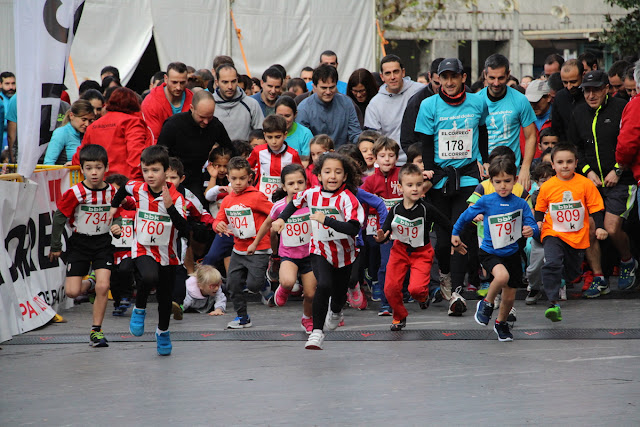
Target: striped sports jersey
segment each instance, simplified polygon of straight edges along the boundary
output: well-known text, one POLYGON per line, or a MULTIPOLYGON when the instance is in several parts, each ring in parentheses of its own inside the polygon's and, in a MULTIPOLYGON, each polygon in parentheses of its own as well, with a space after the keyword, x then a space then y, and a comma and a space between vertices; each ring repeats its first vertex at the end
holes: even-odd
MULTIPOLYGON (((145 255, 150 256, 163 266, 181 264, 177 246, 178 231, 173 225, 166 209, 161 194, 156 199, 152 196, 146 183, 138 181, 130 181, 125 185, 126 192, 134 198, 136 205, 136 214, 134 228, 134 238, 131 253, 132 259, 145 255)), ((167 183, 172 200, 177 211, 182 217, 186 219, 186 206, 184 198, 171 184, 167 183)))
POLYGON ((254 171, 256 176, 255 185, 271 202, 273 193, 276 189, 281 187, 281 180, 280 176, 283 168, 291 163, 301 164, 300 157, 296 150, 290 147, 285 142, 283 149, 280 153, 274 153, 266 143, 255 147, 247 160, 254 171))
POLYGON ((109 232, 110 225, 107 221, 107 215, 110 209, 111 202, 116 192, 115 187, 110 184, 105 183, 105 187, 99 190, 94 190, 89 188, 80 182, 66 191, 58 202, 57 207, 64 216, 68 218, 69 225, 74 233, 89 235, 96 235, 105 234, 109 232))
MULTIPOLYGON (((356 219, 361 227, 365 219, 363 207, 359 203, 355 195, 348 190, 343 188, 334 193, 322 191, 322 187, 314 187, 297 194, 292 200, 297 209, 307 205, 312 213, 319 211, 324 212, 326 216, 330 216, 339 221, 346 222, 356 219)), ((353 263, 359 251, 356 245, 356 237, 340 233, 315 221, 312 221, 312 232, 310 252, 323 257, 337 269, 353 263)))

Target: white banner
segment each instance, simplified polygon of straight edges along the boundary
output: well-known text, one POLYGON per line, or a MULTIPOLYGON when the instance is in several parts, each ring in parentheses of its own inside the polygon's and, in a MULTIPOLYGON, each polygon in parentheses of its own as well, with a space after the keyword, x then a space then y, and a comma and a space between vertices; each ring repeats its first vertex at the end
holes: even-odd
MULTIPOLYGON (((65 264, 59 260, 52 263, 48 258, 50 247, 52 216, 56 209, 56 201, 69 187, 69 169, 61 169, 35 173, 30 183, 20 183, 0 181, 0 193, 2 197, 0 204, 0 235, 4 241, 0 245, 0 343, 16 335, 43 326, 55 315, 58 309, 73 307, 73 301, 66 298, 64 290, 65 264)), ((64 232, 64 242, 69 233, 64 232)), ((66 246, 63 241, 63 251, 66 246)))
POLYGON ((83 0, 14 0, 14 15, 16 66, 16 75, 21 76, 17 107, 18 123, 18 173, 29 178, 34 170, 39 158, 45 150, 56 124, 60 103, 60 95, 62 91, 66 65, 74 35, 82 10, 83 0))

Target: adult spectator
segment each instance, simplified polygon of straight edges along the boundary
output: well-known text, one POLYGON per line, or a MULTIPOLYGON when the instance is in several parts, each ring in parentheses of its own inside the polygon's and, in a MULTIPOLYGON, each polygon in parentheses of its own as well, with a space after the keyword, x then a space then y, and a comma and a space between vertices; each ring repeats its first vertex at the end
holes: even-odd
POLYGON ((224 126, 229 136, 233 140, 247 140, 251 131, 255 129, 262 129, 262 124, 264 117, 258 101, 246 95, 238 86, 238 73, 234 66, 225 62, 216 71, 218 88, 214 91, 214 98, 216 105, 214 114, 224 126))
MULTIPOLYGON (((333 66, 337 71, 338 65, 338 58, 336 53, 330 50, 325 50, 327 51, 322 52, 320 56, 319 65, 328 65, 333 66)), ((346 96, 347 83, 343 81, 338 80, 336 84, 338 92, 346 96)), ((307 85, 308 90, 312 90, 312 86, 313 82, 308 82, 307 85)))
POLYGON ((593 53, 589 52, 586 52, 578 56, 578 61, 582 62, 584 68, 586 72, 596 70, 598 69, 598 62, 597 58, 593 53))
POLYGON ((550 75, 547 80, 549 88, 549 93, 551 97, 552 103, 557 93, 565 87, 562 81, 561 73, 557 72, 550 75))
POLYGON ((163 83, 167 74, 165 71, 157 71, 152 77, 150 81, 149 91, 160 85, 163 83))
MULTIPOLYGON (((551 119, 553 106, 552 102, 552 98, 550 94, 549 82, 544 80, 534 80, 527 87, 525 95, 534 111, 536 118, 534 122, 536 129, 536 141, 539 141, 539 137, 540 133, 543 129, 551 127, 551 119)), ((537 159, 542 153, 536 145, 536 152, 534 156, 537 159)))
MULTIPOLYGON (((425 86, 406 77, 406 72, 402 61, 397 55, 390 54, 380 60, 380 74, 384 83, 377 94, 370 102, 366 111, 364 127, 379 132, 383 135, 393 139, 399 143, 400 139, 402 116, 410 98, 425 86)), ((406 154, 401 148, 396 163, 403 165, 406 161, 406 154)))
POLYGON ((356 108, 350 98, 337 92, 338 73, 335 67, 331 65, 321 65, 314 70, 312 80, 314 93, 298 105, 298 122, 310 129, 314 135, 327 134, 333 139, 336 148, 347 143, 355 143, 361 131, 356 112, 356 108))
POLYGON ((363 68, 361 68, 354 71, 349 78, 347 86, 347 95, 352 99, 364 118, 366 111, 366 109, 370 102, 378 93, 379 88, 371 72, 363 68))
POLYGON ((634 65, 627 68, 624 74, 624 88, 629 98, 630 99, 637 95, 637 86, 634 74, 634 65))
POLYGON ((90 102, 92 106, 94 111, 94 115, 96 120, 102 116, 105 99, 103 95, 98 90, 94 89, 87 89, 80 97, 80 99, 84 99, 90 102))
POLYGON ((304 80, 306 84, 312 81, 313 69, 312 67, 306 66, 301 70, 300 74, 300 78, 304 80))
POLYGON ((44 159, 43 164, 47 165, 64 164, 71 159, 80 145, 87 127, 92 123, 94 119, 93 108, 89 102, 85 100, 78 100, 72 104, 71 109, 68 116, 65 120, 65 125, 55 130, 47 147, 44 159))
POLYGON ((106 90, 112 87, 122 87, 122 85, 119 79, 113 76, 107 76, 102 80, 101 89, 101 90, 103 94, 107 91, 106 90))
MULTIPOLYGON (((631 169, 636 182, 640 182, 640 97, 636 96, 631 99, 627 104, 624 110, 621 118, 620 129, 617 141, 616 154, 616 160, 622 169, 631 169)), ((636 61, 634 68, 634 78, 637 84, 636 91, 640 89, 638 85, 640 81, 640 61, 636 61)), ((638 198, 637 202, 640 214, 640 192, 636 192, 638 198)))
POLYGON ((101 93, 103 92, 102 87, 97 81, 91 80, 85 80, 79 85, 78 89, 78 93, 79 97, 82 97, 84 93, 91 89, 95 90, 101 93))
POLYGON ((529 75, 524 75, 520 81, 520 86, 526 90, 526 89, 528 86, 534 79, 533 77, 529 75))
POLYGON ((235 152, 224 126, 214 115, 216 107, 213 95, 206 91, 199 91, 194 96, 190 111, 179 113, 169 118, 164 124, 158 139, 158 144, 167 146, 170 156, 179 158, 184 165, 185 177, 183 185, 194 193, 204 206, 208 206, 203 191, 203 177, 202 168, 207 159, 210 152, 215 146, 222 146, 235 152))
POLYGON ((303 79, 299 78, 292 78, 287 84, 287 88, 286 88, 288 92, 292 92, 295 96, 294 97, 302 94, 307 92, 308 90, 306 86, 306 82, 303 79))
POLYGON ((630 100, 625 90, 623 81, 624 77, 624 73, 632 64, 624 60, 619 60, 614 62, 611 66, 608 71, 609 81, 609 94, 620 98, 626 101, 630 100))
POLYGON ((429 83, 429 73, 427 72, 422 72, 418 74, 416 82, 421 83, 421 84, 426 85, 429 83))
POLYGON ((119 82, 120 78, 119 69, 113 66, 106 66, 104 67, 103 67, 100 73, 100 80, 103 81, 106 77, 110 76, 115 77, 119 82))
POLYGON ((572 59, 565 62, 562 67, 561 72, 561 76, 564 88, 556 93, 554 103, 554 107, 552 113, 552 127, 554 131, 558 136, 560 141, 568 141, 568 131, 571 115, 575 107, 585 103, 584 95, 581 87, 584 71, 582 63, 576 59, 572 59))
MULTIPOLYGON (((572 112, 569 138, 578 148, 579 170, 596 185, 603 199, 605 208, 604 226, 621 259, 618 287, 622 289, 627 289, 634 284, 637 264, 631 254, 628 235, 622 230, 623 221, 631 211, 635 198, 636 184, 631 171, 618 168, 615 155, 621 120, 626 101, 615 97, 611 97, 608 93, 609 80, 606 73, 600 70, 585 73, 582 86, 586 103, 578 106, 572 112)), ((592 231, 590 245, 586 250, 585 255, 594 274, 594 279, 590 287, 584 292, 585 296, 592 298, 610 292, 602 268, 600 244, 592 231)))
POLYGON ((254 94, 253 89, 253 81, 248 75, 242 74, 238 76, 238 87, 239 87, 244 91, 247 96, 251 96, 254 94))
POLYGON ((165 120, 175 114, 189 110, 191 105, 193 94, 190 90, 186 88, 188 74, 186 64, 179 62, 173 62, 168 65, 167 69, 167 73, 164 77, 164 83, 154 88, 144 100, 141 107, 143 117, 153 134, 154 142, 157 142, 162 126, 165 120))
POLYGON ((251 96, 254 99, 258 102, 265 117, 275 113, 275 104, 280 94, 281 96, 284 77, 281 71, 277 67, 273 66, 264 71, 262 75, 261 87, 261 91, 251 96))
POLYGON ((565 61, 563 57, 557 54, 551 54, 545 58, 543 69, 544 69, 544 78, 548 79, 550 75, 557 72, 561 72, 561 69, 565 61))
POLYGON ((309 143, 313 136, 313 135, 309 129, 295 121, 297 116, 297 106, 291 97, 282 95, 276 103, 276 114, 282 116, 285 120, 287 124, 287 132, 285 142, 302 156, 310 156, 310 150, 309 143))
POLYGON ((2 150, 6 149, 8 145, 7 140, 7 136, 5 132, 7 128, 7 123, 6 116, 9 106, 10 99, 16 94, 16 81, 15 76, 12 72, 6 71, 1 73, 0 74, 0 102, 2 105, 2 129, 0 129, 0 136, 3 140, 1 144, 2 146, 2 150))
MULTIPOLYGON (((535 154, 537 142, 536 138, 535 113, 526 96, 508 85, 510 73, 509 60, 501 54, 493 54, 485 60, 485 70, 487 86, 479 92, 487 104, 489 113, 487 117, 486 124, 488 135, 488 151, 489 155, 497 146, 507 146, 513 151, 516 157, 516 164, 519 168, 518 181, 525 189, 530 189, 530 167, 535 154), (521 128, 523 129, 524 139, 524 148, 521 147, 521 128)), ((485 164, 485 171, 487 174, 489 165, 485 164)))
POLYGON ((109 169, 108 174, 121 174, 133 180, 143 180, 140 164, 140 157, 143 150, 154 143, 152 134, 144 120, 141 113, 141 107, 136 93, 127 88, 117 88, 112 93, 105 107, 106 113, 88 127, 81 145, 76 152, 73 158, 73 164, 79 164, 79 152, 83 145, 96 144, 103 146, 107 151, 109 160, 109 169))
POLYGON ((203 80, 205 89, 207 87, 208 87, 211 82, 214 81, 214 77, 210 70, 204 68, 198 70, 193 74, 203 80))
MULTIPOLYGON (((428 98, 421 103, 415 126, 422 148, 422 156, 426 178, 434 184, 429 193, 432 203, 454 223, 467 206, 467 201, 480 181, 483 170, 483 163, 487 158, 487 130, 485 125, 488 114, 486 102, 477 94, 466 93, 464 81, 468 78, 459 59, 451 58, 441 61, 438 70, 442 90, 436 95, 428 98)), ((450 231, 436 226, 437 240, 436 253, 441 273, 440 283, 443 297, 450 300, 452 286, 462 286, 467 269, 466 255, 454 254, 455 263, 451 259, 450 231)), ((463 241, 468 242, 475 238, 470 227, 464 231, 463 241)))

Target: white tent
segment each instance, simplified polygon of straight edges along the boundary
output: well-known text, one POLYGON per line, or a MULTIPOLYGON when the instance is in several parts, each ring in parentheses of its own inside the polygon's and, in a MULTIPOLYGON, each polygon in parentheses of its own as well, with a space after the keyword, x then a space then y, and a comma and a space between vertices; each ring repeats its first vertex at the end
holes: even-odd
MULTIPOLYGON (((215 55, 230 55, 241 73, 246 73, 235 30, 229 13, 232 9, 238 27, 241 31, 243 45, 250 71, 259 76, 270 64, 281 63, 291 76, 298 76, 302 66, 316 66, 321 52, 330 48, 338 54, 340 79, 345 81, 356 68, 376 69, 375 0, 194 0, 187 2, 172 0, 86 0, 82 17, 72 46, 71 57, 79 83, 88 78, 99 81, 99 70, 107 64, 119 68, 123 84, 129 81, 153 34, 160 66, 163 70, 171 61, 180 61, 198 68, 211 68, 215 55)), ((0 69, 13 70, 15 65, 11 0, 0 0, 0 27, 4 42, 0 46, 0 69)), ((77 85, 69 67, 64 81, 73 100, 77 85)))

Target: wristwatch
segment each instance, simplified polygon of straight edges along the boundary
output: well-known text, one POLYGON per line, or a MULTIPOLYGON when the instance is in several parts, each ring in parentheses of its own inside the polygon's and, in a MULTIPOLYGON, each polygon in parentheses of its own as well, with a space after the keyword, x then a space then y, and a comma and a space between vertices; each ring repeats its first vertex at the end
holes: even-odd
POLYGON ((621 177, 621 176, 623 173, 623 169, 619 168, 614 168, 616 176, 621 177))

